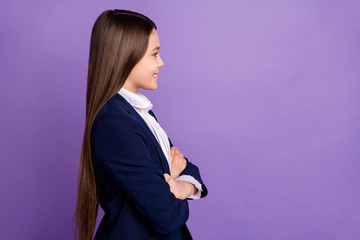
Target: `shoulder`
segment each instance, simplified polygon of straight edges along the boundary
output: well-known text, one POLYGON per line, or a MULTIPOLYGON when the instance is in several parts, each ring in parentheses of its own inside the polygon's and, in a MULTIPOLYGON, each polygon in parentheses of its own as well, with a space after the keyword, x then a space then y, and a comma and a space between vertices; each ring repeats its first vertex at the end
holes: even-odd
POLYGON ((106 129, 119 130, 133 130, 138 128, 138 124, 136 120, 129 110, 130 104, 118 94, 115 94, 112 98, 108 100, 99 112, 95 118, 93 123, 92 130, 106 129))

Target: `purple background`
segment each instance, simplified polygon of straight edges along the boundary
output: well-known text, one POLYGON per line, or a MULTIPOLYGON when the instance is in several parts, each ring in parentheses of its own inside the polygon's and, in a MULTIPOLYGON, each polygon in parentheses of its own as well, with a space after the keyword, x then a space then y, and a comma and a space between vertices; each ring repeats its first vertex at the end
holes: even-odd
POLYGON ((142 91, 154 104, 153 109, 160 123, 174 143, 192 162, 199 166, 203 179, 210 192, 205 199, 191 201, 188 225, 194 239, 309 240, 360 240, 360 115, 359 111, 360 91, 360 5, 359 1, 238 1, 88 1, 5 1, 0 9, 1 43, 1 85, 0 89, 1 107, 0 229, 1 239, 71 239, 73 214, 76 197, 76 177, 84 124, 86 82, 90 35, 94 21, 103 10, 117 8, 131 9, 145 14, 157 22, 161 45, 161 55, 166 65, 160 71, 157 91, 142 91))

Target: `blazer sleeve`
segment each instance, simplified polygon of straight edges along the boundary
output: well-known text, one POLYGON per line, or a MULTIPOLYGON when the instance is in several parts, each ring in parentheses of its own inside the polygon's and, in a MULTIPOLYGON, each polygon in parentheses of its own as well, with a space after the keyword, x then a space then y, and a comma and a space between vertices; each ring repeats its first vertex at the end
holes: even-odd
POLYGON ((144 138, 138 129, 137 123, 120 114, 112 114, 104 115, 93 127, 92 136, 92 145, 95 158, 94 163, 108 173, 109 175, 123 191, 130 200, 139 213, 148 220, 154 230, 159 233, 166 234, 173 232, 181 228, 185 223, 189 216, 188 200, 181 200, 176 198, 171 192, 169 187, 160 168, 152 160, 144 138))
MULTIPOLYGON (((208 192, 207 188, 203 182, 201 178, 200 172, 198 167, 192 163, 184 156, 184 157, 186 160, 187 164, 185 169, 181 172, 179 176, 182 175, 189 175, 193 177, 198 181, 201 183, 202 187, 200 198, 207 196, 208 192)), ((154 113, 150 110, 149 113, 158 121, 154 113)), ((170 138, 168 138, 170 143, 170 149, 173 145, 171 141, 170 138)))

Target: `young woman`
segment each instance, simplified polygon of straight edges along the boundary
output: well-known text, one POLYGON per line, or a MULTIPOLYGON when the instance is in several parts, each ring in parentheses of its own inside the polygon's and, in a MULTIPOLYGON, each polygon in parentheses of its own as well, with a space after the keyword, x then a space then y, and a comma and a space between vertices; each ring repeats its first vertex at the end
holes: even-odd
POLYGON ((156 90, 159 70, 164 64, 159 55, 160 45, 155 24, 143 14, 125 10, 109 10, 102 13, 95 22, 91 37, 86 102, 86 121, 81 152, 76 213, 75 237, 83 240, 92 239, 94 231, 99 203, 105 214, 95 235, 95 239, 129 239, 133 240, 150 239, 192 239, 186 224, 189 214, 188 199, 198 199, 207 196, 207 189, 200 176, 199 169, 185 158, 178 148, 174 147, 151 110, 153 105, 144 95, 138 92, 138 88, 156 90))

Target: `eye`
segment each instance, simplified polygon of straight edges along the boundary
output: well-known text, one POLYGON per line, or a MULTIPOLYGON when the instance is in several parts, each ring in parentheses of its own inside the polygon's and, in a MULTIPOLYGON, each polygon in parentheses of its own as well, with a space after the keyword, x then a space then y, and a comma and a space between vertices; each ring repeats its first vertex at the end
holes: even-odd
POLYGON ((157 52, 152 55, 156 57, 159 53, 160 52, 158 52, 157 52))

